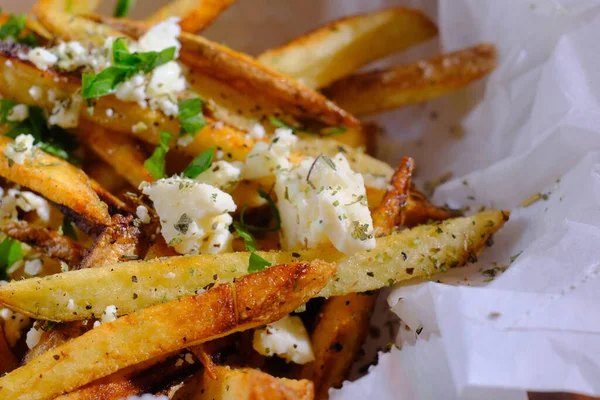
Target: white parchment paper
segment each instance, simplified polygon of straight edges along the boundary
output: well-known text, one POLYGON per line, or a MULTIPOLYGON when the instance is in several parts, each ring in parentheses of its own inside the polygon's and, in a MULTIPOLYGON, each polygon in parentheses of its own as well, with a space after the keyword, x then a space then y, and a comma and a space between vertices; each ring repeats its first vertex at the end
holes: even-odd
MULTIPOLYGON (((424 183, 450 173, 453 178, 435 191, 434 202, 457 208, 470 207, 473 212, 481 206, 513 210, 510 222, 496 235, 494 246, 485 250, 478 263, 440 278, 441 283, 420 283, 395 287, 388 297, 388 304, 413 331, 401 331, 395 341, 403 347, 381 355, 378 363, 366 376, 330 392, 332 399, 526 399, 526 391, 568 391, 600 396, 600 98, 600 2, 587 0, 369 0, 240 0, 207 31, 207 36, 254 55, 335 18, 394 5, 409 5, 423 10, 440 24, 440 39, 381 62, 377 66, 407 61, 484 42, 497 44, 501 63, 487 80, 458 93, 423 105, 391 112, 372 118, 386 127, 379 155, 394 164, 404 155, 413 155, 419 168, 418 182, 424 183), (524 209, 522 201, 538 191, 544 198, 524 209)), ((137 16, 154 7, 152 0, 138 1, 137 16)), ((26 9, 28 0, 8 3, 8 9, 26 9)), ((384 310, 377 320, 389 321, 384 310)))

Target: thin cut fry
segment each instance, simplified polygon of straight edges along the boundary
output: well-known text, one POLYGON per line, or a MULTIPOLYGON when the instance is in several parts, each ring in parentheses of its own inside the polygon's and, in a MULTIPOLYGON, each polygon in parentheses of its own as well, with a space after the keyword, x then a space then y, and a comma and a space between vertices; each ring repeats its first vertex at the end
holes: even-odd
POLYGON ((162 7, 147 18, 146 22, 151 25, 156 24, 170 17, 176 16, 181 18, 179 24, 183 31, 192 33, 200 31, 207 27, 224 11, 237 0, 174 0, 162 7))
POLYGON ((63 261, 68 264, 71 269, 77 267, 81 261, 84 250, 79 244, 67 236, 58 233, 52 230, 31 225, 24 221, 13 221, 2 227, 5 234, 40 250, 49 257, 63 261))
POLYGON ((280 47, 266 51, 256 59, 264 65, 301 81, 310 88, 321 88, 353 72, 370 62, 402 50, 431 38, 437 34, 437 29, 434 23, 420 11, 402 7, 396 7, 367 14, 352 16, 338 20, 298 38, 280 47))
MULTIPOLYGON (((179 59, 185 64, 195 69, 229 85, 237 90, 252 96, 270 99, 284 111, 292 115, 303 118, 316 119, 332 126, 342 125, 352 127, 359 126, 359 122, 350 114, 346 112, 320 94, 290 78, 266 67, 247 55, 235 51, 217 43, 208 40, 203 37, 183 32, 179 38, 182 47, 179 59)), ((102 22, 133 37, 139 37, 148 28, 145 24, 129 20, 104 18, 100 17, 102 22)))
POLYGON ((407 203, 404 211, 401 216, 403 220, 396 221, 397 225, 414 226, 426 223, 430 221, 440 221, 459 216, 460 212, 441 207, 437 207, 431 204, 424 194, 419 191, 413 186, 411 186, 407 203))
POLYGON ((14 140, 7 137, 0 137, 0 175, 10 181, 34 190, 49 200, 66 207, 97 224, 106 225, 111 222, 106 204, 101 201, 91 187, 90 180, 84 172, 62 159, 50 155, 40 150, 36 150, 33 159, 27 161, 23 164, 9 164, 9 160, 4 154, 5 147, 14 140))
POLYGON ((11 351, 5 337, 2 325, 0 325, 0 375, 11 371, 18 367, 18 362, 17 360, 11 351))
POLYGON ((297 380, 282 378, 276 378, 264 372, 249 368, 234 369, 226 366, 220 366, 216 368, 217 380, 213 379, 207 372, 201 371, 197 374, 198 380, 192 391, 187 392, 187 397, 179 397, 188 399, 235 400, 312 400, 314 396, 314 390, 312 382, 305 380, 297 380))
POLYGON ((318 293, 335 272, 335 266, 315 260, 310 264, 294 264, 277 266, 238 279, 232 284, 224 284, 198 295, 188 296, 128 315, 94 329, 37 358, 32 362, 0 378, 0 397, 15 399, 47 399, 72 390, 134 364, 196 344, 275 321, 286 315, 318 293))
MULTIPOLYGON (((42 279, 38 278, 16 281, 0 286, 0 304, 29 316, 41 319, 64 321, 89 318, 93 315, 100 315, 108 305, 115 305, 124 314, 190 294, 201 288, 227 281, 248 274, 249 252, 239 252, 214 255, 181 256, 145 261, 121 263, 102 268, 86 269, 57 274, 42 279), (66 309, 68 299, 74 299, 76 315, 66 309)), ((490 236, 503 226, 509 215, 506 211, 488 211, 468 217, 451 219, 438 224, 423 225, 378 239, 376 249, 347 256, 327 247, 289 252, 285 251, 257 252, 262 257, 275 265, 306 260, 321 259, 338 265, 338 272, 335 280, 331 281, 319 295, 325 297, 336 296, 372 290, 415 277, 427 277, 474 260, 490 236)))
POLYGON ((81 142, 88 147, 105 162, 113 167, 118 174, 124 178, 133 186, 137 188, 143 181, 151 182, 155 180, 142 164, 148 157, 136 140, 130 136, 114 132, 110 132, 103 128, 86 120, 81 120, 78 129, 79 134, 77 136, 81 142))
POLYGON ((431 59, 419 61, 415 63, 392 68, 361 73, 344 78, 334 83, 328 88, 324 90, 325 94, 343 108, 357 116, 362 116, 427 101, 459 90, 476 80, 482 78, 494 69, 496 65, 496 51, 494 45, 484 44, 456 52, 441 55, 431 59))

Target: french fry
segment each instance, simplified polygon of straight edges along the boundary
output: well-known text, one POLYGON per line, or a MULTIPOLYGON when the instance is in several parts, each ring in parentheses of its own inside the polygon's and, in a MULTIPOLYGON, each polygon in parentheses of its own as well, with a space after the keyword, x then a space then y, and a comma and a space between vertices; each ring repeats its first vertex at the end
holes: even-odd
POLYGON ((49 329, 43 332, 39 342, 29 351, 24 355, 23 364, 27 364, 39 356, 55 348, 76 337, 80 336, 92 327, 92 323, 88 323, 88 321, 75 321, 63 324, 58 324, 51 329, 49 329))
POLYGON ((128 260, 135 259, 143 259, 150 245, 143 233, 138 227, 133 224, 133 216, 124 216, 116 213, 112 218, 111 224, 107 226, 96 240, 89 252, 82 261, 79 267, 80 269, 89 268, 95 268, 128 260))
POLYGON ((153 182, 154 178, 146 169, 143 164, 148 157, 136 140, 130 136, 114 132, 110 132, 100 126, 81 119, 78 129, 78 139, 89 148, 105 162, 113 167, 118 174, 124 178, 133 186, 137 188, 142 181, 153 182))
POLYGON ((405 210, 401 215, 402 219, 395 222, 399 225, 414 226, 426 223, 430 221, 439 221, 460 216, 460 212, 442 207, 437 207, 431 204, 425 195, 419 191, 412 185, 409 192, 409 197, 407 201, 405 210))
POLYGON ((47 9, 53 9, 62 12, 77 14, 88 14, 94 12, 100 4, 100 0, 39 0, 38 5, 47 9))
MULTIPOLYGON (((315 385, 316 398, 321 399, 328 399, 328 390, 332 387, 339 387, 345 378, 362 345, 367 334, 371 315, 377 299, 378 291, 372 293, 355 293, 343 296, 338 296, 327 299, 320 310, 316 325, 311 335, 311 340, 315 356, 315 360, 304 365, 300 372, 300 377, 310 379, 315 385)), ((414 163, 413 158, 403 157, 391 180, 391 187, 386 193, 382 201, 372 213, 375 237, 388 235, 392 232, 406 203, 409 191, 414 163)))
POLYGON ((106 204, 101 201, 91 187, 90 179, 79 169, 62 159, 50 155, 40 150, 36 150, 33 159, 21 165, 15 163, 11 165, 8 159, 4 154, 5 147, 14 140, 3 136, 0 140, 0 176, 10 181, 34 190, 47 199, 66 207, 97 224, 106 225, 111 222, 106 204))
POLYGON ((18 240, 40 250, 49 257, 63 261, 68 264, 72 270, 79 265, 83 256, 84 250, 79 244, 67 236, 62 235, 52 230, 31 225, 24 221, 14 221, 9 223, 2 227, 3 232, 8 236, 18 240))
POLYGON ((314 390, 312 382, 308 380, 297 380, 282 378, 276 378, 264 372, 249 368, 241 368, 237 369, 226 366, 221 366, 214 368, 218 379, 213 379, 206 371, 199 371, 195 376, 194 382, 188 382, 190 388, 184 389, 184 393, 178 394, 177 399, 194 399, 201 400, 205 399, 218 400, 308 400, 314 399, 314 390))
POLYGON ((224 11, 237 0, 174 0, 165 5, 148 17, 145 21, 152 26, 170 17, 176 16, 181 18, 179 24, 183 31, 192 33, 200 31, 207 27, 224 11))
MULTIPOLYGON (((269 99, 287 113, 301 118, 316 119, 330 126, 336 126, 341 125, 351 127, 359 127, 359 122, 350 114, 346 112, 320 94, 290 78, 264 66, 245 54, 237 52, 215 42, 210 41, 202 37, 183 32, 179 38, 181 45, 180 61, 188 66, 229 85, 235 89, 250 96, 269 99)), ((100 17, 101 21, 115 29, 135 38, 141 36, 147 28, 145 24, 129 20, 104 18, 100 17)))
POLYGON ((434 23, 420 11, 402 7, 397 7, 366 14, 347 17, 330 23, 303 36, 299 37, 280 47, 266 51, 257 58, 259 62, 286 75, 302 81, 307 86, 315 89, 323 87, 351 73, 370 62, 402 50, 434 37, 438 33, 434 23))
MULTIPOLYGON (((34 318, 58 321, 65 321, 89 318, 93 315, 100 315, 108 305, 116 305, 122 314, 126 314, 189 294, 207 286, 229 281, 247 274, 249 253, 237 252, 217 255, 182 256, 151 260, 126 262, 99 268, 71 271, 44 278, 32 278, 13 282, 0 286, 0 304, 34 318), (65 308, 69 299, 74 299, 75 309, 70 311, 65 308)), ((346 256, 332 248, 325 247, 309 250, 257 252, 261 256, 274 265, 317 259, 337 264, 338 268, 336 279, 330 282, 318 295, 323 297, 338 296, 356 292, 363 292, 387 286, 393 283, 417 277, 427 277, 474 260, 490 236, 503 226, 509 215, 507 211, 489 211, 471 216, 447 220, 437 224, 423 225, 378 239, 375 249, 346 256)))
POLYGON ((286 315, 318 293, 334 274, 335 266, 318 261, 307 264, 299 263, 272 267, 261 272, 241 277, 232 284, 221 285, 198 295, 188 296, 128 315, 89 331, 83 335, 66 343, 50 352, 43 354, 28 364, 0 378, 0 397, 15 399, 48 399, 77 388, 129 366, 196 344, 275 321, 286 315))
POLYGON ((460 90, 474 81, 484 77, 496 67, 496 51, 494 46, 489 44, 481 44, 474 47, 438 56, 428 60, 424 60, 411 64, 381 70, 371 71, 349 76, 333 83, 330 87, 324 90, 325 94, 343 108, 357 116, 362 116, 423 102, 460 90))
POLYGON ((0 324, 0 375, 11 371, 18 367, 18 362, 16 358, 13 354, 6 340, 2 326, 0 324))

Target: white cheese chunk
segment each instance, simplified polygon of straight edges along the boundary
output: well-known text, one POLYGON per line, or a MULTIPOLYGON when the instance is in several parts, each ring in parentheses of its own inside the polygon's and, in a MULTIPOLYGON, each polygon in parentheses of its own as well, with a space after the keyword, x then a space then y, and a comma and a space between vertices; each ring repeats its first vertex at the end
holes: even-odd
POLYGON ((118 318, 117 315, 117 307, 113 305, 110 305, 106 307, 106 308, 103 312, 102 316, 101 317, 101 324, 105 324, 114 321, 118 318))
POLYGON ((32 327, 27 333, 26 338, 26 344, 27 346, 30 350, 34 348, 39 342, 43 333, 43 329, 37 329, 36 327, 32 327))
POLYGON ((43 266, 43 262, 39 259, 35 259, 31 260, 26 260, 24 263, 24 271, 27 275, 31 276, 35 276, 39 274, 41 271, 43 266))
POLYGON ((27 54, 27 59, 33 63, 38 69, 42 70, 46 70, 50 67, 54 66, 58 61, 58 57, 46 49, 41 47, 37 47, 30 50, 27 54))
POLYGON ((241 178, 243 163, 239 162, 229 162, 222 160, 212 162, 212 165, 208 169, 197 176, 194 180, 201 183, 209 184, 227 192, 231 192, 237 185, 241 178))
POLYGON ((78 127, 81 106, 83 102, 81 95, 77 93, 68 98, 55 101, 55 104, 48 118, 48 123, 51 125, 56 125, 66 129, 78 127))
POLYGON ((264 138, 266 134, 265 128, 260 124, 256 123, 248 133, 251 138, 260 140, 264 138))
POLYGON ((146 90, 145 79, 144 75, 140 73, 135 75, 131 78, 124 82, 116 89, 115 96, 120 100, 131 102, 136 102, 145 108, 146 90))
POLYGON ((174 177, 159 180, 153 183, 142 183, 141 188, 142 192, 150 197, 161 220, 162 234, 169 245, 173 247, 179 254, 195 254, 204 253, 213 254, 231 251, 232 234, 228 231, 233 218, 228 213, 235 211, 236 207, 232 197, 219 189, 207 184, 197 182, 190 179, 173 176, 174 177))
POLYGON ((297 364, 305 364, 315 359, 310 339, 301 319, 297 316, 287 316, 280 320, 269 324, 264 329, 255 329, 253 340, 253 348, 259 353, 266 356, 270 356, 277 355, 283 358, 288 362, 293 362, 297 364))
POLYGON ((37 101, 38 100, 41 98, 42 91, 41 91, 40 87, 36 86, 32 86, 28 91, 28 92, 32 99, 37 101))
POLYGON ((296 144, 298 140, 291 129, 279 128, 275 130, 275 135, 271 143, 259 142, 254 146, 247 157, 244 175, 245 179, 256 179, 274 174, 282 170, 289 169, 291 165, 289 158, 292 149, 296 144))
POLYGON ((175 57, 177 59, 181 45, 178 40, 181 33, 181 29, 178 23, 181 19, 177 17, 171 17, 149 29, 146 33, 139 38, 137 45, 137 51, 145 52, 152 51, 157 51, 159 52, 170 47, 176 47, 176 53, 175 57))
POLYGON ((160 66, 153 70, 151 76, 147 89, 147 96, 153 96, 168 95, 169 93, 184 91, 186 86, 186 81, 183 75, 181 66, 174 60, 160 66))
POLYGON ((311 248, 332 243, 337 250, 349 255, 375 247, 372 218, 368 207, 365 187, 362 175, 352 170, 343 154, 339 153, 332 159, 322 156, 317 159, 309 158, 304 160, 294 169, 277 172, 275 188, 278 200, 277 205, 282 219, 282 247, 286 249, 311 248))
POLYGON ((8 143, 4 151, 4 155, 10 160, 16 164, 20 165, 24 164, 26 160, 32 159, 34 150, 34 137, 29 134, 19 134, 13 142, 8 143))
POLYGON ((28 109, 27 105, 23 104, 17 104, 7 113, 7 117, 6 117, 8 121, 16 122, 20 122, 23 121, 28 118, 28 109))
POLYGON ((136 209, 136 214, 142 223, 147 224, 151 222, 151 219, 147 207, 143 206, 144 205, 139 205, 136 209))
POLYGON ((14 347, 17 341, 21 338, 22 334, 22 330, 28 326, 30 322, 30 318, 26 316, 19 313, 16 313, 11 310, 7 308, 2 308, 0 311, 0 322, 3 324, 3 328, 6 339, 10 347, 14 347))

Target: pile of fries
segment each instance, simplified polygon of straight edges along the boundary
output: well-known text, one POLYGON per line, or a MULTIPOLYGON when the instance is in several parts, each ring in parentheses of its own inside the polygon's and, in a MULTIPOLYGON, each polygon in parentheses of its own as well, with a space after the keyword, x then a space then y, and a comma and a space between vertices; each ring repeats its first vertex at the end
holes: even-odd
POLYGON ((458 90, 494 70, 495 48, 487 44, 384 70, 356 72, 371 62, 436 37, 436 25, 420 11, 399 7, 340 19, 254 58, 197 35, 235 1, 174 0, 143 21, 125 19, 131 1, 119 1, 114 18, 93 14, 99 1, 39 0, 28 16, 2 15, 0 31, 0 175, 2 179, 0 273, 5 280, 0 289, 0 399, 119 399, 149 393, 176 399, 326 399, 330 388, 341 386, 364 341, 379 289, 415 278, 427 278, 473 261, 509 217, 505 211, 487 211, 468 216, 434 205, 410 182, 416 162, 404 156, 395 169, 364 152, 375 138, 356 118, 421 102, 458 90), (312 201, 323 193, 333 198, 352 188, 352 201, 318 205, 324 209, 343 207, 361 216, 349 223, 341 213, 327 223, 339 230, 331 234, 321 230, 296 238, 292 224, 315 214, 287 197, 312 201), (351 180, 347 187, 327 187, 327 179, 351 180), (195 238, 206 218, 209 234, 195 238), (174 224, 168 214, 185 209, 174 224), (238 171, 237 178, 225 179, 225 171, 238 171))

